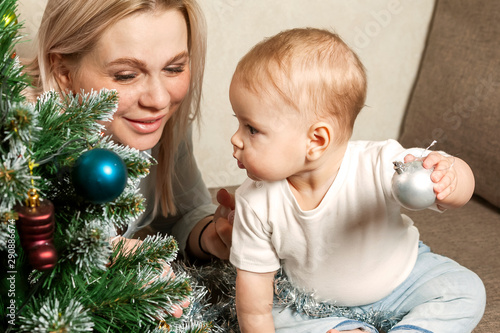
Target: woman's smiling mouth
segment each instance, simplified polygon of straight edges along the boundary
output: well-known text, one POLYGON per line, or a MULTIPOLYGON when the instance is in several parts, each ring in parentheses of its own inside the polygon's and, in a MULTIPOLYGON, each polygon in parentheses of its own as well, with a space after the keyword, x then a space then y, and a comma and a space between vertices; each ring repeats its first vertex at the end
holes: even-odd
POLYGON ((125 118, 127 121, 133 128, 136 132, 143 134, 148 134, 154 132, 158 130, 162 124, 162 120, 164 116, 161 117, 152 119, 133 119, 125 118))

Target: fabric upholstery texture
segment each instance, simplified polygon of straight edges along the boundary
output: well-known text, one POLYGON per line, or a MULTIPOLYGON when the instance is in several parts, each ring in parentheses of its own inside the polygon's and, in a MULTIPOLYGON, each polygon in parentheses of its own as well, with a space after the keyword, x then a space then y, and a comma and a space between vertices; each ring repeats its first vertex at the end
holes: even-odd
POLYGON ((438 0, 428 38, 419 73, 407 110, 400 141, 406 147, 427 147, 433 140, 437 140, 436 149, 443 150, 464 160, 470 165, 474 172, 476 180, 476 193, 498 207, 500 207, 500 73, 500 24, 498 14, 500 10, 500 1, 482 0, 471 1, 457 0, 438 0))

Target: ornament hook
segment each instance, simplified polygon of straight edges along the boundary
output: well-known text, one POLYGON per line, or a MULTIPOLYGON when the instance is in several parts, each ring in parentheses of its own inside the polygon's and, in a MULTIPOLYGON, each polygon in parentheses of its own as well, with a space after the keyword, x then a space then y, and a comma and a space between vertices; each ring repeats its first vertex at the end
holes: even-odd
POLYGON ((394 165, 394 169, 398 174, 402 174, 405 170, 405 167, 403 162, 398 161, 394 161, 393 163, 394 165))

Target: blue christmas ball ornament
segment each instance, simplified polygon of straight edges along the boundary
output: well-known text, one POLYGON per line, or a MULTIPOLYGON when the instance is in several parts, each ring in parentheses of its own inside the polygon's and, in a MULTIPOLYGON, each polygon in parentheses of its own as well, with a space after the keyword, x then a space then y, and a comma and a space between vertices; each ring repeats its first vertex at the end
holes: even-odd
POLYGON ((105 203, 113 200, 119 196, 123 191, 127 182, 127 168, 121 157, 112 151, 104 149, 96 148, 83 153, 77 160, 72 171, 72 179, 76 192, 90 202, 97 204, 105 203))

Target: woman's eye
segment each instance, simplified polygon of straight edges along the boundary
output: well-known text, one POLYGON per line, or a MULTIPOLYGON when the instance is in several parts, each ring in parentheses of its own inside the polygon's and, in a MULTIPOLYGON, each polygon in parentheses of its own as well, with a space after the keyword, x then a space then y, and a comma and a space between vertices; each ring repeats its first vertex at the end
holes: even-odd
POLYGON ((258 130, 253 127, 249 125, 247 125, 247 127, 249 130, 250 134, 253 134, 251 135, 258 133, 258 130))
POLYGON ((116 81, 126 81, 134 79, 137 75, 134 73, 130 73, 126 74, 115 74, 114 77, 116 81))
POLYGON ((178 74, 184 72, 185 68, 184 64, 179 66, 174 66, 166 67, 165 70, 166 71, 169 73, 174 74, 178 74))

